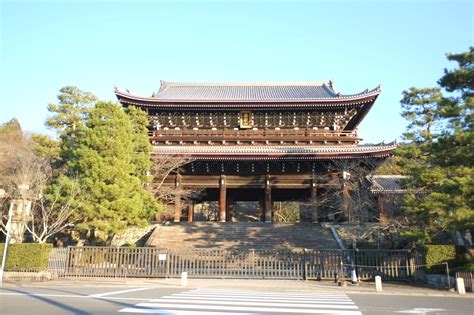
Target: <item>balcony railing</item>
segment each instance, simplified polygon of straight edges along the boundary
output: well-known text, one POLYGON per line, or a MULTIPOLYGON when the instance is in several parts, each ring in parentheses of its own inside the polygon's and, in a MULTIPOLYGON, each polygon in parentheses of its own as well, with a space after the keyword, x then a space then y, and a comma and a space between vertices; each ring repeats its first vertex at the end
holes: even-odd
POLYGON ((356 142, 360 140, 356 133, 351 131, 336 131, 324 130, 302 129, 297 130, 293 129, 283 129, 277 130, 271 129, 252 130, 248 129, 244 130, 222 129, 213 130, 211 129, 201 129, 197 130, 187 129, 182 129, 178 130, 174 129, 163 129, 150 132, 150 139, 152 142, 173 141, 182 141, 186 142, 191 141, 227 141, 231 142, 236 141, 302 141, 306 142, 310 141, 333 142, 356 142))

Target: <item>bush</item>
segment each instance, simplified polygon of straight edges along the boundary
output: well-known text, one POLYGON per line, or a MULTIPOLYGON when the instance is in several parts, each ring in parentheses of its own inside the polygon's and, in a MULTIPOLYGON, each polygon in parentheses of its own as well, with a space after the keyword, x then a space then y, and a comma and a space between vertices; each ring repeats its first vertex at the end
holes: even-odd
POLYGON ((418 247, 418 251, 423 255, 424 261, 428 273, 445 273, 445 265, 441 265, 441 263, 447 262, 450 269, 467 263, 465 255, 465 248, 459 246, 451 245, 426 245, 418 247))
MULTIPOLYGON (((6 270, 31 269, 33 268, 38 269, 46 269, 48 265, 48 258, 52 248, 52 244, 24 243, 18 243, 16 244, 9 244, 8 248, 8 252, 6 264, 6 270)), ((4 244, 0 244, 0 260, 3 258, 4 244)))

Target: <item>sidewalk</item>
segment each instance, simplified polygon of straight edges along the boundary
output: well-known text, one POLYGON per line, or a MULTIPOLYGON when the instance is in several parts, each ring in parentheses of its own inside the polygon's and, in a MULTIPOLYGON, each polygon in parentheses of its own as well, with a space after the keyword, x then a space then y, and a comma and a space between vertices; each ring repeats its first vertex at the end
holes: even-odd
MULTIPOLYGON (((437 289, 426 287, 413 285, 406 283, 383 283, 383 291, 378 293, 375 290, 375 283, 363 282, 357 285, 351 285, 349 281, 346 287, 342 287, 331 281, 278 280, 262 279, 188 279, 188 284, 186 288, 216 288, 240 290, 271 291, 288 291, 311 292, 320 293, 324 292, 354 294, 399 295, 422 296, 442 296, 474 298, 474 294, 468 293, 463 296, 458 295, 454 290, 450 291, 437 289)), ((21 286, 34 287, 60 287, 64 286, 77 287, 145 287, 168 288, 182 288, 180 278, 163 279, 149 278, 151 279, 135 278, 119 279, 95 278, 73 279, 64 279, 42 282, 36 282, 22 283, 21 286)))

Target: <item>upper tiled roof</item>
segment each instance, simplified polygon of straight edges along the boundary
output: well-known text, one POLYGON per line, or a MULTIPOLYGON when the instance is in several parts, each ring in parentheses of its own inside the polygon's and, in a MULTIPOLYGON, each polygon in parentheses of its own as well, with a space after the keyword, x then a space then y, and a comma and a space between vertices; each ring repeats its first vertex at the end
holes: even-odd
POLYGON ((282 102, 315 101, 330 101, 328 102, 351 100, 358 100, 373 96, 377 96, 380 92, 380 86, 370 91, 366 90, 360 93, 351 95, 343 95, 337 92, 333 89, 331 81, 323 82, 283 83, 185 83, 161 81, 160 89, 150 97, 146 97, 133 95, 128 91, 124 92, 116 88, 115 92, 119 100, 129 103, 130 101, 147 102, 215 102, 282 102))
POLYGON ((406 193, 407 191, 402 185, 402 180, 406 179, 408 176, 398 175, 374 175, 369 177, 369 179, 372 183, 371 191, 375 193, 406 193))
POLYGON ((322 99, 336 97, 337 93, 327 83, 237 83, 233 84, 211 83, 204 83, 200 84, 194 83, 186 83, 166 82, 162 81, 160 91, 153 96, 160 99, 175 100, 219 100, 228 101, 235 100, 254 101, 277 100, 291 100, 322 99))

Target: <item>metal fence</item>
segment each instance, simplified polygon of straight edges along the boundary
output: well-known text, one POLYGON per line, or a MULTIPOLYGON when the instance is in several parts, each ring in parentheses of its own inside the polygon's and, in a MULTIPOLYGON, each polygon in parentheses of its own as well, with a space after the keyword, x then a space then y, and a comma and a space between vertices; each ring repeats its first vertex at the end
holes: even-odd
POLYGON ((217 250, 200 250, 182 251, 164 250, 150 247, 134 248, 90 247, 70 247, 50 257, 57 257, 50 265, 55 266, 58 274, 71 277, 179 277, 182 272, 187 272, 189 277, 200 278, 267 278, 290 279, 332 279, 350 274, 351 270, 355 269, 362 279, 370 279, 379 274, 383 279, 400 280, 410 279, 413 269, 410 251, 397 250, 393 251, 369 250, 310 250, 300 251, 278 250, 249 250, 243 251, 217 250))

